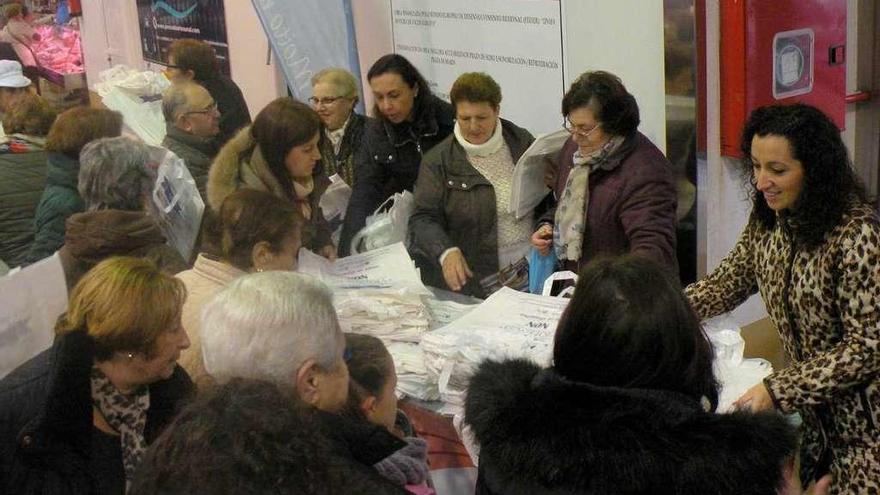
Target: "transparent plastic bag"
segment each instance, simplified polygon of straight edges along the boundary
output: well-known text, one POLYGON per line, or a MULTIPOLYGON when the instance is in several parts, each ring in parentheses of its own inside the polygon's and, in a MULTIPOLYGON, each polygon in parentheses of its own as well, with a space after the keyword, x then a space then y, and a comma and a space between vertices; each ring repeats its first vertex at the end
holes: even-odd
POLYGON ((380 205, 373 214, 366 219, 366 226, 354 236, 351 242, 351 253, 359 253, 368 251, 400 242, 405 242, 408 228, 408 221, 414 210, 414 196, 408 190, 401 193, 396 193, 380 205))
POLYGON ((153 192, 151 207, 151 213, 157 221, 165 236, 168 244, 176 249, 186 261, 191 259, 200 228, 204 209, 204 204, 194 180, 182 159, 172 152, 161 148, 155 148, 154 153, 158 155, 157 179, 153 192))

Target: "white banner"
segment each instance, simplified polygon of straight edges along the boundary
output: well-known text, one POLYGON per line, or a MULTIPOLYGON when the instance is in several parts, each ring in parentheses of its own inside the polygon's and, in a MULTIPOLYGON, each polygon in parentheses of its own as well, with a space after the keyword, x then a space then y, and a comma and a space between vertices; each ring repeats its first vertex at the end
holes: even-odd
POLYGON ((487 73, 498 82, 502 90, 501 115, 537 135, 561 129, 560 101, 564 92, 560 2, 555 0, 391 0, 394 50, 408 59, 420 70, 438 96, 447 100, 452 84, 461 73, 477 71, 487 73))

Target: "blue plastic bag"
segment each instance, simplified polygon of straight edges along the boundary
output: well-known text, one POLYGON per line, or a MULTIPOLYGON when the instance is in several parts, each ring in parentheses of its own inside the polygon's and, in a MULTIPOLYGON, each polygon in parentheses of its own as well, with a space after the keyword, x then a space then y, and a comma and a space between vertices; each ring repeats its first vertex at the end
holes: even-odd
POLYGON ((529 262, 529 292, 535 294, 541 294, 545 280, 554 273, 557 263, 557 259, 554 250, 550 249, 548 255, 541 255, 539 251, 533 247, 530 251, 528 260, 529 262))

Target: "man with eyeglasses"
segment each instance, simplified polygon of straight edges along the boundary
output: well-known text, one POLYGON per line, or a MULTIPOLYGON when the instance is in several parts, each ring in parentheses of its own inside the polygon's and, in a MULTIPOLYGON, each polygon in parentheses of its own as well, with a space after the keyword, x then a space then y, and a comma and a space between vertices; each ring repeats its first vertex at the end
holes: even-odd
POLYGON ((216 103, 206 89, 197 83, 187 81, 172 85, 163 95, 162 107, 166 123, 166 135, 162 145, 183 159, 194 179, 201 195, 205 199, 207 177, 210 166, 217 152, 215 136, 220 132, 219 122, 220 118, 216 103))

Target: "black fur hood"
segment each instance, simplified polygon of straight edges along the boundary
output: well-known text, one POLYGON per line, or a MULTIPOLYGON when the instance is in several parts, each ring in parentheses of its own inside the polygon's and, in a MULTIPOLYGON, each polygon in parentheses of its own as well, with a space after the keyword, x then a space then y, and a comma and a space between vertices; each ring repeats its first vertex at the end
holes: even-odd
POLYGON ((705 412, 698 401, 674 392, 600 387, 570 381, 524 360, 502 362, 485 361, 471 380, 465 408, 466 420, 470 425, 481 448, 477 494, 634 494, 638 493, 713 494, 775 494, 782 481, 782 463, 794 453, 796 442, 795 429, 775 413, 756 414, 740 413, 719 415, 705 412))

